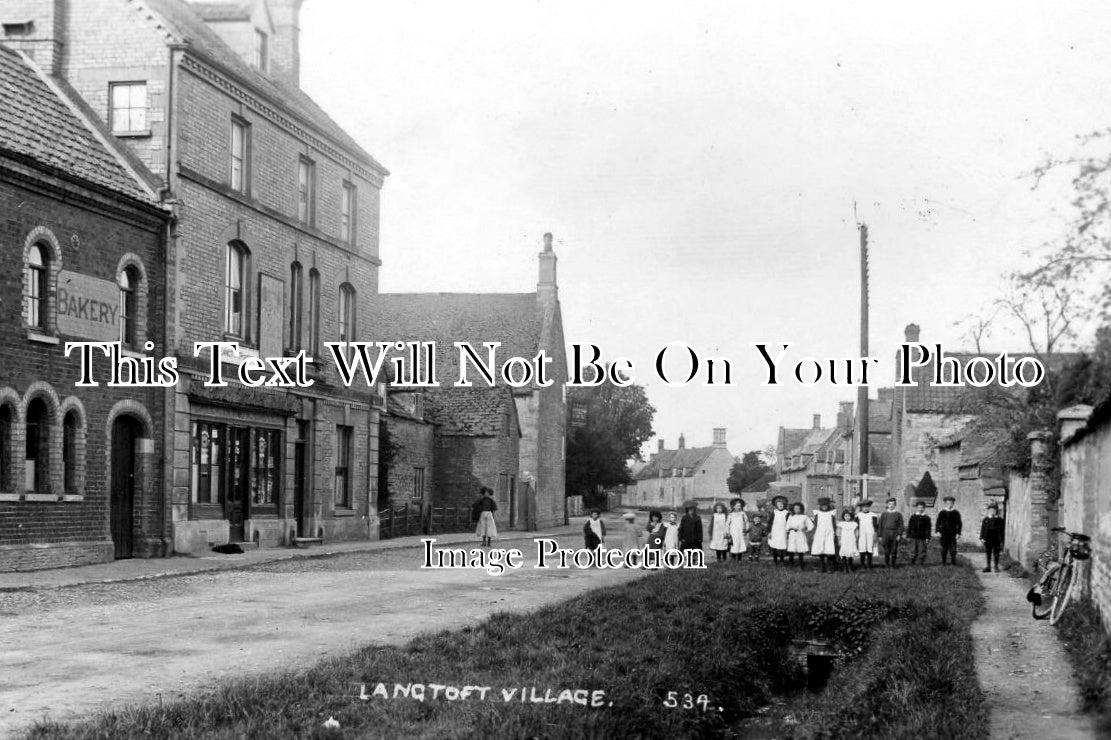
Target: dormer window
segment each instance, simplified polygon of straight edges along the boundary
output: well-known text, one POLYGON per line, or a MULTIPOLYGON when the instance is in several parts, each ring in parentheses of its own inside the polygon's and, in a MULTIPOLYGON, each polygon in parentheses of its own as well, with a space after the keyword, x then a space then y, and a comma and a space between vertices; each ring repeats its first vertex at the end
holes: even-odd
POLYGON ((253 50, 252 62, 253 66, 263 72, 267 72, 268 58, 268 38, 266 33, 258 29, 255 29, 255 46, 253 50))

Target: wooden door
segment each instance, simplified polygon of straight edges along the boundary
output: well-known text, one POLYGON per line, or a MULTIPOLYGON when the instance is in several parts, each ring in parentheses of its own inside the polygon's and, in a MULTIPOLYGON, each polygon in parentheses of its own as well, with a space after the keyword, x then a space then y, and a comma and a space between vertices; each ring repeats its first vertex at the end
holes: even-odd
POLYGON ((114 557, 118 559, 129 558, 133 556, 136 464, 136 443, 139 436, 139 425, 133 418, 121 416, 114 421, 112 431, 112 443, 110 509, 110 527, 114 548, 114 557))

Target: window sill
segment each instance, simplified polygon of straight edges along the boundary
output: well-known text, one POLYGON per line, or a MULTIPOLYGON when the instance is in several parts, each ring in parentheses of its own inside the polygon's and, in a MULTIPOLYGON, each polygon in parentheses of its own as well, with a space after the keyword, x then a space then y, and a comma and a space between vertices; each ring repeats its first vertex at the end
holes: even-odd
POLYGON ((62 499, 58 494, 44 493, 29 493, 23 494, 23 500, 29 502, 56 502, 62 499))
POLYGON ((0 493, 0 502, 18 502, 22 500, 22 494, 14 493, 0 493))
POLYGON ((333 512, 333 516, 336 518, 354 517, 356 513, 353 509, 335 509, 333 512))
POLYGON ((116 131, 112 132, 114 137, 121 138, 148 138, 152 136, 152 132, 149 128, 145 130, 135 131, 116 131))
POLYGON ((60 340, 58 337, 44 334, 34 330, 29 330, 27 334, 27 339, 33 342, 52 345, 56 345, 60 344, 60 340))

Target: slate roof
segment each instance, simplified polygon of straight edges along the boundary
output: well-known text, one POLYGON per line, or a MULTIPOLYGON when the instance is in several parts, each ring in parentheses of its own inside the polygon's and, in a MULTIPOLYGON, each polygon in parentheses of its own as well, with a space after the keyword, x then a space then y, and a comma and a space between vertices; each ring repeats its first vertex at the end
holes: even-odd
POLYGON ((253 2, 195 2, 191 0, 190 5, 204 21, 236 21, 251 20, 253 2))
MULTIPOLYGON (((539 350, 542 320, 535 293, 513 294, 423 293, 405 294, 379 294, 371 300, 370 308, 375 335, 373 341, 436 341, 437 379, 442 388, 450 386, 459 378, 458 350, 453 342, 469 342, 480 358, 487 359, 483 342, 502 342, 496 351, 496 369, 511 357, 533 358, 539 350)), ((468 376, 472 383, 486 383, 469 367, 468 376)), ((497 386, 503 386, 499 376, 497 386)))
MULTIPOLYGON (((200 13, 205 11, 199 6, 191 6, 181 0, 144 0, 145 4, 161 17, 168 32, 176 42, 188 44, 192 53, 223 67, 271 99, 274 104, 306 122, 369 166, 385 175, 389 173, 306 94, 298 88, 265 75, 246 62, 213 31, 207 27, 200 13)), ((219 3, 230 6, 235 3, 219 3)))
POLYGON ((502 386, 489 387, 476 385, 470 388, 454 388, 430 389, 427 395, 427 410, 432 421, 439 425, 438 433, 447 436, 470 436, 491 437, 503 435, 502 418, 512 401, 508 387, 502 386))
POLYGON ((125 160, 106 144, 111 139, 92 120, 78 114, 65 96, 61 87, 22 57, 18 52, 0 44, 0 150, 25 156, 44 166, 75 176, 87 182, 147 204, 157 204, 158 200, 124 164, 125 160))
POLYGON ((686 448, 674 450, 664 450, 657 453, 642 470, 637 473, 636 478, 638 480, 660 477, 660 471, 669 471, 675 469, 691 469, 691 475, 705 462, 716 449, 723 448, 710 446, 698 448, 686 448))
POLYGON ((789 457, 796 449, 800 448, 813 430, 809 428, 804 429, 784 428, 781 427, 782 449, 778 451, 782 456, 789 457))

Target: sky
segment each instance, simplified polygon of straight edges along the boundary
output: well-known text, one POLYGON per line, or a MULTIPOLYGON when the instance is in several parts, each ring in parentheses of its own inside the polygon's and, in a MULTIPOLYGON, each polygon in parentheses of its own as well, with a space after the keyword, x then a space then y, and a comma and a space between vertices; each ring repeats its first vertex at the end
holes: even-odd
MULTIPOLYGON (((1077 136, 1111 126, 1111 6, 1097 3, 771 3, 542 0, 366 3, 355 0, 307 0, 302 11, 302 87, 392 172, 382 191, 380 291, 530 292, 535 289, 542 234, 553 233, 567 343, 599 345, 605 361, 627 356, 656 411, 654 429, 671 449, 682 432, 688 446, 709 445, 714 427, 725 427, 733 454, 774 445, 779 426, 809 427, 814 413, 831 427, 839 401, 856 399, 855 387, 821 383, 762 386, 767 366, 752 344, 790 344, 781 373, 802 358, 859 357, 859 221, 870 227, 870 355, 880 359, 870 378, 880 386, 893 380, 895 352, 909 322, 921 325, 923 341, 967 350, 958 322, 987 311, 1002 291, 1002 273, 1030 264, 1026 254, 1059 236, 1068 225, 1068 175, 1060 174, 1035 190, 1029 173, 1048 158, 1076 154, 1077 136), (732 385, 667 387, 655 376, 655 356, 670 342, 684 342, 701 357, 731 360, 732 385)), ((987 345, 1022 352, 1026 342, 1000 322, 987 345)))

